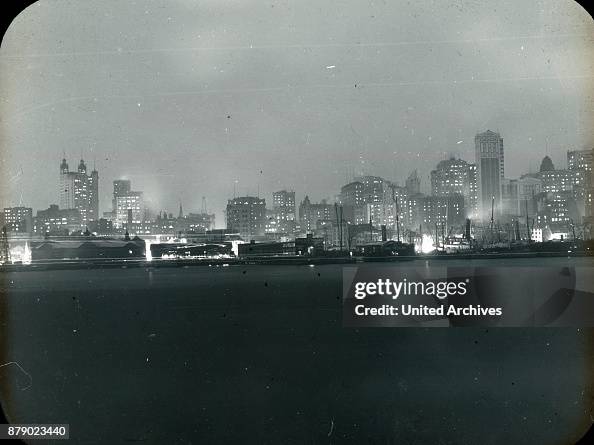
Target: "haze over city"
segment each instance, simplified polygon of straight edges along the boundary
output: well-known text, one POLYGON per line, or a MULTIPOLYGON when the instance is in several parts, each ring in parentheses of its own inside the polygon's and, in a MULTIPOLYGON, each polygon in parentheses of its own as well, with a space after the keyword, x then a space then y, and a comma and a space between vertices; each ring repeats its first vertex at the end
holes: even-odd
POLYGON ((594 28, 592 17, 573 0, 39 0, 15 18, 0 45, 0 413, 0 439, 68 439, 71 444, 255 443, 540 444, 593 443, 594 209, 594 28))
POLYGON ((40 210, 57 201, 57 173, 64 153, 72 166, 82 157, 100 173, 100 212, 110 210, 113 179, 129 178, 151 208, 176 213, 180 200, 188 211, 201 209, 203 195, 219 227, 224 227, 223 209, 232 195, 259 195, 269 200, 274 190, 295 189, 298 202, 307 194, 312 200, 331 199, 357 174, 377 175, 402 184, 411 171, 418 168, 425 191, 429 185, 428 173, 441 160, 453 155, 474 163, 474 134, 491 128, 504 138, 508 178, 538 169, 542 156, 549 155, 557 167, 564 168, 567 150, 592 148, 594 52, 592 18, 574 1, 459 3, 313 2, 188 2, 40 1, 20 13, 4 37, 0 53, 0 79, 3 185, 0 189, 1 206, 27 205, 40 210))

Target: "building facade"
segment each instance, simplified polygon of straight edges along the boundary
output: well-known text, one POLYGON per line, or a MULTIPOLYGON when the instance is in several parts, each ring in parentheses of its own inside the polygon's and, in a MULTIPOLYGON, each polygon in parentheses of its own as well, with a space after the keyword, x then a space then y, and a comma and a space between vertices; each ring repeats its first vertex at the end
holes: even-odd
POLYGON ((462 159, 450 158, 450 159, 439 162, 435 170, 431 171, 431 188, 433 196, 439 196, 460 195, 464 197, 465 216, 474 218, 478 211, 478 201, 476 177, 476 165, 470 164, 462 159))
POLYGON ((246 196, 228 200, 226 209, 227 229, 232 232, 238 233, 243 237, 250 239, 255 236, 261 236, 265 234, 266 220, 266 204, 265 199, 256 197, 246 196))
POLYGON ((551 192, 574 191, 576 196, 580 195, 583 191, 586 185, 586 172, 583 170, 550 170, 540 172, 538 176, 542 182, 542 187, 544 192, 551 192))
POLYGON ((117 228, 127 228, 130 230, 132 225, 142 223, 144 219, 144 209, 143 192, 137 191, 129 191, 126 193, 116 197, 116 209, 114 226, 117 228))
POLYGON ((317 228, 320 221, 329 221, 335 218, 335 205, 329 204, 324 200, 320 203, 311 203, 308 196, 306 196, 299 206, 299 219, 301 227, 301 231, 305 233, 313 233, 317 228))
POLYGON ((568 170, 583 170, 591 173, 593 167, 594 149, 589 149, 587 150, 575 150, 567 152, 567 166, 568 170))
POLYGON ((518 179, 502 179, 502 210, 503 216, 509 219, 528 216, 533 217, 537 211, 536 206, 536 199, 543 190, 542 185, 542 180, 538 177, 526 175, 518 179))
POLYGON ((355 224, 362 224, 367 223, 369 219, 366 205, 366 201, 364 193, 364 184, 358 181, 354 181, 343 186, 338 197, 338 203, 343 207, 343 217, 348 223, 355 224))
POLYGON ((418 195, 421 191, 421 184, 420 179, 418 175, 417 170, 414 170, 407 178, 405 183, 405 187, 409 195, 418 195))
POLYGON ((115 214, 117 207, 116 197, 120 196, 124 196, 131 191, 131 181, 123 179, 113 180, 113 191, 112 206, 112 210, 115 214))
POLYGON ((0 226, 5 227, 8 233, 21 234, 31 234, 33 230, 33 212, 32 208, 26 207, 11 207, 5 208, 3 210, 0 226))
POLYGON ((488 130, 475 136, 475 153, 477 169, 478 197, 479 216, 484 220, 490 219, 492 205, 494 215, 499 215, 501 208, 501 181, 504 177, 504 153, 503 140, 499 134, 488 130))
POLYGON ((194 233, 204 233, 215 228, 215 215, 207 213, 188 213, 190 214, 177 218, 176 225, 178 231, 194 233))
POLYGON ((81 159, 76 172, 70 171, 66 159, 62 159, 60 166, 59 189, 59 207, 62 209, 78 209, 81 219, 81 228, 84 229, 90 221, 98 220, 99 216, 99 176, 96 168, 89 174, 87 174, 87 168, 83 159, 81 159))
POLYGON ((557 192, 543 192, 537 196, 537 207, 536 224, 538 228, 545 229, 549 229, 553 232, 570 232, 580 218, 577 203, 571 191, 559 191, 557 192))
POLYGON ((428 233, 432 233, 436 228, 441 232, 449 230, 452 227, 461 227, 464 222, 464 197, 459 194, 452 194, 445 196, 426 196, 420 199, 422 223, 428 233))
POLYGON ((296 211, 295 192, 293 191, 282 190, 273 193, 273 208, 271 214, 268 219, 268 227, 267 232, 270 232, 270 226, 275 229, 270 233, 283 233, 287 234, 295 232, 296 218, 296 211))
POLYGON ((78 209, 60 209, 58 205, 52 204, 48 209, 37 211, 37 215, 34 219, 33 228, 34 233, 38 235, 67 235, 81 230, 81 217, 78 209))
POLYGON ((594 207, 592 203, 594 194, 593 168, 594 160, 594 149, 590 149, 588 150, 580 150, 568 151, 567 158, 568 170, 573 171, 582 171, 584 175, 584 189, 583 193, 584 209, 584 222, 594 223, 594 207))

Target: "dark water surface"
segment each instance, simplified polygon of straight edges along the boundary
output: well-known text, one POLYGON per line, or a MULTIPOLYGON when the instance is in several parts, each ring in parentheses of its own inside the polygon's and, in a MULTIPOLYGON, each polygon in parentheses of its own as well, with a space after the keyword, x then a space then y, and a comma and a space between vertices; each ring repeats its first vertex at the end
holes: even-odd
MULTIPOLYGON (((591 330, 548 328, 381 328, 351 329, 341 327, 342 265, 319 266, 255 266, 105 269, 16 272, 0 274, 3 363, 16 362, 0 368, 1 397, 5 412, 13 423, 70 423, 71 443, 261 443, 528 444, 562 444, 577 440, 590 424, 592 365, 591 330)), ((488 264, 525 265, 594 265, 590 259, 490 260, 488 264)), ((479 260, 447 264, 480 265, 479 260)))

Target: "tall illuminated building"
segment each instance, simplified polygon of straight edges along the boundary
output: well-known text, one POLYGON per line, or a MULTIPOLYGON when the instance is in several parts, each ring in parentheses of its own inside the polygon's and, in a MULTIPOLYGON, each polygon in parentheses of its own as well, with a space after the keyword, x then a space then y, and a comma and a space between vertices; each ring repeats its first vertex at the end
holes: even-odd
POLYGON ((254 236, 264 235, 266 223, 266 205, 265 200, 258 197, 245 196, 228 200, 226 211, 227 229, 232 232, 238 233, 242 236, 248 239, 254 236))
POLYGON ((451 158, 450 159, 439 162, 435 170, 431 171, 431 190, 433 196, 441 196, 460 195, 464 197, 465 215, 472 218, 476 215, 477 209, 476 180, 476 166, 461 159, 451 158))
POLYGON ((501 208, 501 182, 504 177, 504 153, 503 140, 499 133, 488 130, 475 136, 475 151, 477 168, 478 198, 481 217, 486 220, 490 219, 492 204, 494 204, 494 214, 499 215, 501 208))
POLYGON ((131 181, 123 179, 118 179, 113 181, 113 195, 112 204, 113 208, 112 209, 115 213, 117 207, 116 205, 117 197, 125 195, 131 191, 131 181))
POLYGON ((144 221, 144 217, 145 209, 143 196, 143 192, 131 190, 131 180, 118 179, 113 181, 113 205, 114 227, 118 229, 125 228, 132 231, 132 225, 136 226, 144 221))
POLYGON ((81 227, 86 227, 90 221, 98 220, 99 216, 99 195, 98 190, 99 178, 97 170, 93 169, 90 174, 87 174, 87 167, 82 158, 76 171, 70 171, 66 159, 62 159, 60 166, 59 189, 59 205, 60 209, 78 209, 81 219, 81 227))

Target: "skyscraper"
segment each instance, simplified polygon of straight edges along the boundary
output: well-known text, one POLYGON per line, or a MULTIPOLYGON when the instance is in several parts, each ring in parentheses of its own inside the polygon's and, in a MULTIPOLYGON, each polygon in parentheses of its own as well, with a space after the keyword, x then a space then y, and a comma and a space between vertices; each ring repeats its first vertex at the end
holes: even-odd
POLYGON ((405 183, 405 187, 409 195, 415 195, 420 193, 420 179, 418 175, 417 170, 414 170, 407 178, 405 183))
POLYGON ((363 185, 362 192, 362 197, 366 207, 367 219, 371 220, 372 224, 377 225, 385 224, 384 212, 385 196, 385 191, 387 184, 383 178, 375 176, 361 176, 354 179, 363 185))
POLYGON ((512 218, 525 217, 527 215, 531 217, 536 213, 536 198, 542 191, 542 181, 540 177, 527 174, 518 179, 508 179, 506 178, 502 180, 502 197, 501 195, 503 217, 508 221, 512 218))
POLYGON ((74 209, 74 181, 76 173, 72 172, 69 172, 69 167, 65 158, 63 158, 60 167, 59 190, 59 207, 63 209, 74 209))
POLYGON ((348 183, 342 187, 338 200, 343 207, 343 218, 347 221, 354 224, 362 224, 368 222, 366 201, 364 193, 364 183, 357 181, 348 183))
POLYGON ((567 152, 567 160, 568 170, 583 170, 588 172, 592 172, 594 161, 594 149, 590 149, 586 150, 576 150, 567 152))
POLYGON ((296 216, 295 193, 294 191, 281 190, 273 193, 273 206, 272 217, 278 230, 283 233, 289 233, 294 232, 296 216))
POLYGON ((295 212, 295 192, 293 191, 282 190, 273 193, 273 208, 276 209, 280 208, 284 208, 288 214, 292 214, 294 220, 295 212))
POLYGON ((467 217, 473 217, 476 213, 477 200, 476 191, 476 170, 475 166, 461 159, 450 158, 450 159, 439 162, 435 170, 431 171, 431 188, 433 196, 448 196, 457 194, 464 197, 464 201, 465 213, 467 217))
POLYGON ((364 184, 358 181, 354 181, 341 187, 340 198, 340 203, 344 205, 354 206, 352 207, 360 206, 365 204, 364 189, 364 184))
POLYGON ((119 229, 126 227, 129 231, 133 229, 132 224, 138 225, 143 222, 145 210, 143 196, 143 191, 131 191, 131 181, 121 179, 113 181, 113 216, 115 217, 114 226, 119 229))
POLYGON ((503 140, 498 133, 488 130, 475 136, 475 149, 476 161, 478 172, 478 192, 480 212, 480 216, 485 219, 489 219, 491 212, 491 205, 494 200, 494 213, 499 214, 501 207, 501 181, 504 176, 504 155, 503 140))
POLYGON ((538 177, 542 180, 542 191, 547 192, 573 191, 576 197, 583 195, 583 191, 586 183, 586 172, 583 170, 546 170, 539 173, 538 177))
POLYGON ((98 189, 99 177, 96 168, 88 175, 86 165, 83 159, 81 159, 76 172, 71 172, 65 158, 60 165, 59 194, 59 205, 61 209, 75 209, 79 210, 81 221, 81 226, 84 227, 91 221, 97 220, 99 216, 99 202, 98 189))
POLYGON ((130 232, 132 229, 131 224, 141 224, 144 218, 144 211, 143 192, 139 191, 131 191, 124 195, 121 195, 116 198, 116 215, 115 228, 127 228, 130 232))
POLYGON ((582 171, 584 174, 584 215, 587 221, 591 222, 594 213, 593 208, 594 186, 593 173, 592 173, 594 166, 594 149, 587 150, 567 151, 567 160, 568 170, 575 171, 582 171))
POLYGON ((469 205, 469 209, 467 209, 467 216, 473 218, 477 218, 479 214, 478 193, 478 179, 477 164, 469 164, 469 178, 470 190, 469 205))
POLYGON ((131 180, 118 179, 113 181, 113 190, 112 209, 115 214, 116 210, 116 205, 117 197, 126 195, 127 193, 131 191, 131 180))
POLYGON ((254 197, 246 196, 228 200, 226 209, 227 227, 228 231, 237 232, 242 236, 248 238, 256 236, 264 235, 266 223, 266 206, 265 199, 254 197))

